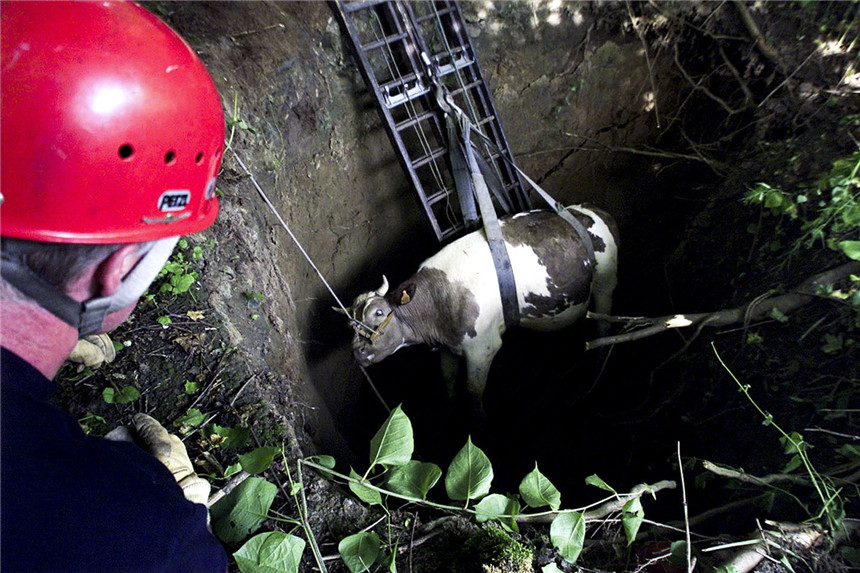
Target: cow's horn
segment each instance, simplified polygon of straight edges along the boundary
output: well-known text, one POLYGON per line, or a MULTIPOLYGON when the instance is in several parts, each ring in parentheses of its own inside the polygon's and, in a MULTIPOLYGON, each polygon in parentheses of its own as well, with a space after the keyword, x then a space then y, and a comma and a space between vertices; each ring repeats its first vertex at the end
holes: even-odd
POLYGON ((386 276, 384 274, 383 277, 383 281, 382 286, 378 289, 376 290, 376 294, 379 296, 385 296, 387 293, 389 288, 389 284, 386 276))

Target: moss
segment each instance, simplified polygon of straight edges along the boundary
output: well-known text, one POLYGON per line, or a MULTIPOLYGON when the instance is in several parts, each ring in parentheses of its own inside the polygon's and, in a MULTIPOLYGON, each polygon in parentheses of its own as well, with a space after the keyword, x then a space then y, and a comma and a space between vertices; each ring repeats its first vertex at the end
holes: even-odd
POLYGON ((516 540, 498 525, 492 524, 483 528, 466 542, 463 548, 463 553, 470 556, 471 560, 478 562, 484 571, 492 573, 504 571, 510 573, 533 573, 534 549, 516 540))

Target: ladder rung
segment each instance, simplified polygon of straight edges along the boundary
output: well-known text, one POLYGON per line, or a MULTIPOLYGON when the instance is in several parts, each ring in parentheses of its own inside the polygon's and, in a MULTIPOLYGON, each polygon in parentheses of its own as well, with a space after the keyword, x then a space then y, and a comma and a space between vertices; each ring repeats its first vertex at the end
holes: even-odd
POLYGON ((362 44, 361 47, 362 51, 367 52, 380 48, 383 46, 395 44, 397 42, 408 38, 408 33, 400 33, 381 38, 373 41, 366 44, 362 44))
POLYGON ((410 127, 414 126, 422 121, 435 118, 436 114, 432 111, 427 111, 395 124, 396 131, 401 132, 410 127))
POLYGON ((450 94, 453 96, 461 94, 465 91, 473 88, 478 86, 482 86, 483 82, 480 80, 476 80, 469 83, 462 87, 459 87, 453 90, 450 90, 450 94))
POLYGON ((354 0, 352 1, 342 1, 341 6, 345 12, 351 14, 364 9, 368 9, 386 2, 388 0, 354 0))
POLYGON ((434 205, 444 199, 449 197, 453 200, 456 200, 456 190, 450 189, 446 187, 441 190, 433 194, 426 198, 428 205, 434 205))
POLYGON ((416 16, 415 21, 420 24, 428 20, 435 19, 438 15, 439 17, 450 14, 454 11, 450 8, 444 8, 442 9, 436 9, 433 14, 429 14, 422 16, 416 16))
POLYGON ((442 237, 443 241, 454 235, 460 231, 463 227, 459 225, 455 225, 454 227, 447 229, 442 230, 442 237))
POLYGON ((410 72, 397 78, 378 85, 381 92, 390 91, 405 86, 410 83, 420 79, 418 75, 414 72, 410 72))
POLYGON ((447 153, 447 147, 444 147, 436 149, 429 154, 425 155, 414 161, 411 164, 414 169, 418 168, 426 164, 443 156, 447 153))

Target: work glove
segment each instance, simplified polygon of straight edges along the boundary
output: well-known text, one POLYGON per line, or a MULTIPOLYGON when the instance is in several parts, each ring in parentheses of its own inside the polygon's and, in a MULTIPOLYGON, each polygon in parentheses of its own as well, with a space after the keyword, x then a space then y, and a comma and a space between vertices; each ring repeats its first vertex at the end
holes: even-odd
POLYGON ((111 340, 107 334, 100 334, 98 335, 91 335, 79 340, 67 359, 72 362, 81 364, 87 367, 96 368, 100 366, 105 362, 110 363, 116 358, 116 351, 111 340))
POLYGON ((176 435, 169 434, 165 428, 152 417, 142 413, 134 414, 132 421, 140 443, 171 472, 184 493, 185 498, 192 502, 207 505, 211 487, 209 483, 195 473, 190 459, 183 443, 176 435))

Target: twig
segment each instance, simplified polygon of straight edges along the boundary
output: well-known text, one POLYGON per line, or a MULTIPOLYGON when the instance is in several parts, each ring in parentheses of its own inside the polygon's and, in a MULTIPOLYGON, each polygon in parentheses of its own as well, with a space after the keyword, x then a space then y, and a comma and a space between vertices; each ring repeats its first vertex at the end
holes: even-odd
POLYGON ((860 441, 860 436, 842 433, 820 428, 805 428, 805 431, 810 432, 817 432, 824 433, 838 437, 845 438, 854 441, 860 441))
POLYGON ((687 82, 692 86, 695 91, 701 91, 708 97, 717 103, 730 115, 734 115, 741 112, 742 110, 736 110, 730 106, 727 102, 712 92, 702 85, 702 80, 695 82, 687 72, 681 63, 679 57, 677 43, 674 48, 674 60, 677 67, 687 82))
POLYGON ((784 73, 784 69, 777 53, 766 41, 760 30, 751 15, 745 4, 739 0, 733 0, 733 3, 737 10, 741 19, 761 53, 777 66, 778 69, 784 73))
POLYGON ((693 569, 691 535, 690 528, 688 502, 687 502, 685 482, 683 470, 683 464, 681 456, 680 440, 677 443, 677 457, 679 466, 679 470, 682 494, 682 499, 684 514, 686 542, 686 560, 688 573, 692 573, 693 569))
POLYGON ((737 480, 746 483, 759 486, 771 486, 780 483, 791 483, 803 485, 809 485, 809 481, 801 477, 787 474, 772 474, 762 477, 753 476, 742 471, 722 467, 703 459, 702 464, 703 468, 719 476, 737 480))
MULTIPOLYGON (((623 147, 611 146, 604 144, 596 139, 574 133, 569 133, 565 132, 564 135, 574 137, 578 137, 586 141, 596 143, 602 146, 602 149, 590 148, 581 146, 573 149, 580 151, 597 151, 620 152, 667 159, 678 159, 710 163, 710 161, 702 158, 700 155, 692 155, 652 149, 644 149, 628 147, 623 147)), ((560 151, 560 149, 546 151, 560 151)))
POLYGON ((255 372, 247 381, 243 383, 243 384, 238 390, 230 401, 230 405, 232 408, 240 395, 248 385, 248 384, 256 378, 257 374, 255 372))
POLYGON ((746 107, 754 107, 754 97, 751 91, 747 85, 743 80, 737 68, 732 64, 725 51, 722 45, 718 41, 717 46, 724 63, 728 68, 739 85, 744 94, 746 107))
POLYGON ((234 34, 228 36, 232 39, 248 35, 251 35, 272 29, 277 28, 285 28, 285 25, 281 23, 276 23, 259 29, 244 31, 234 34))
MULTIPOLYGON (((640 497, 644 494, 648 493, 653 494, 664 489, 675 489, 676 483, 670 480, 665 480, 652 484, 640 484, 631 488, 630 493, 622 494, 593 509, 584 512, 583 517, 585 521, 595 521, 607 517, 608 515, 622 511, 624 505, 632 498, 640 497)), ((533 515, 521 515, 515 520, 519 523, 550 523, 556 516, 560 512, 544 512, 544 513, 533 515)))
POLYGON ((659 130, 661 126, 657 97, 658 92, 654 78, 653 65, 650 59, 648 45, 643 34, 638 25, 638 19, 633 14, 629 0, 626 0, 627 11, 632 25, 638 36, 642 45, 648 71, 652 91, 654 99, 654 109, 656 121, 656 126, 659 130))
MULTIPOLYGON (((738 573, 747 573, 755 568, 761 561, 767 557, 768 548, 773 547, 783 552, 787 551, 786 547, 808 549, 816 545, 824 537, 824 533, 813 525, 782 524, 771 522, 765 522, 769 525, 779 528, 779 531, 773 531, 761 530, 762 539, 757 540, 747 548, 723 562, 719 568, 721 570, 732 570, 738 573)), ((728 548, 727 545, 709 549, 712 551, 728 548)))
POLYGON ((758 104, 759 109, 776 93, 791 80, 796 73, 817 53, 817 50, 813 50, 797 67, 758 104))
POLYGON ((223 487, 210 496, 210 497, 206 506, 211 507, 219 500, 227 495, 248 478, 251 474, 243 470, 235 474, 227 481, 223 487))

